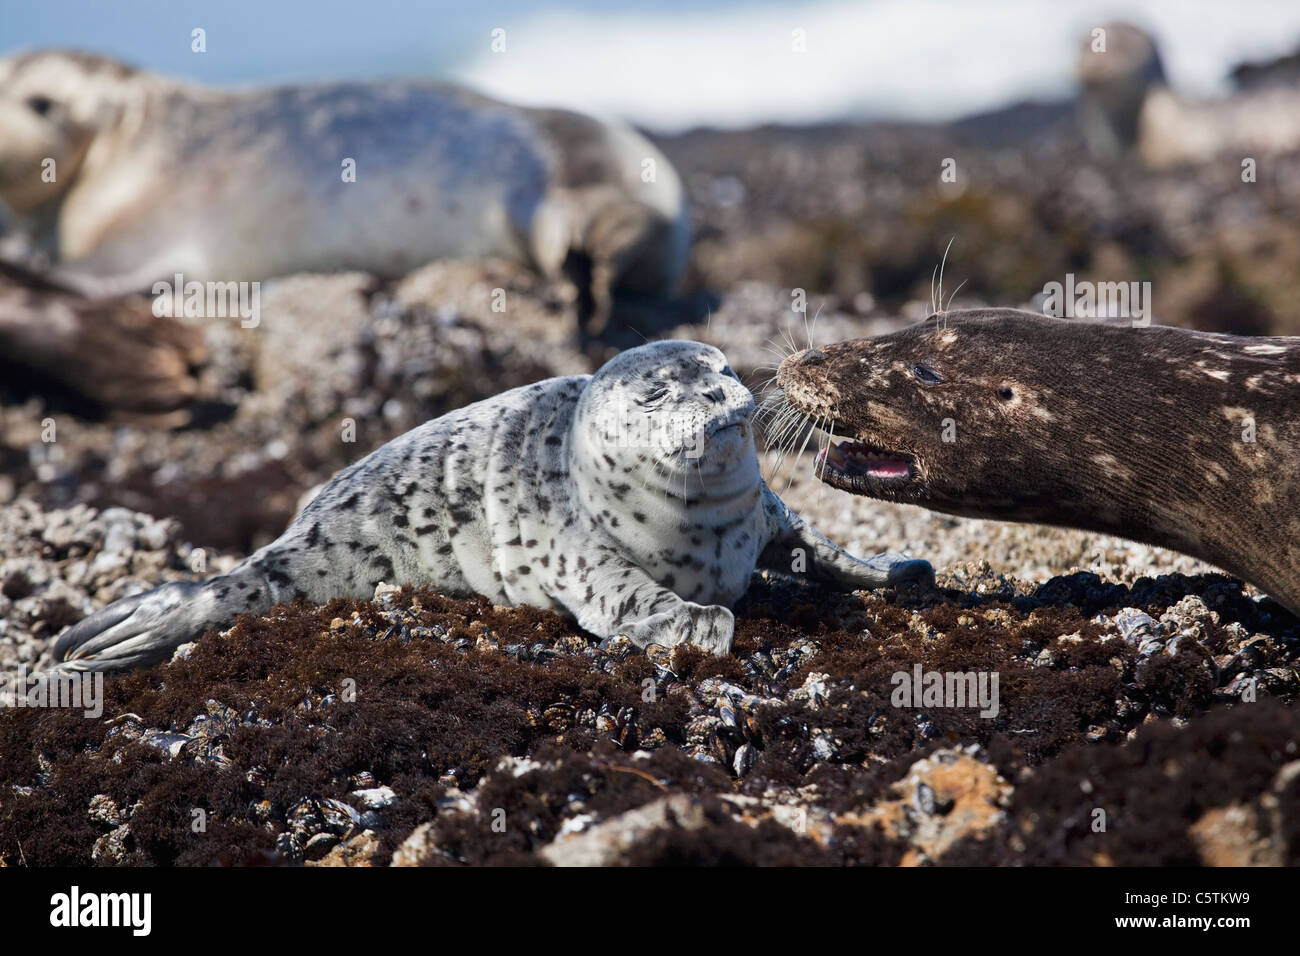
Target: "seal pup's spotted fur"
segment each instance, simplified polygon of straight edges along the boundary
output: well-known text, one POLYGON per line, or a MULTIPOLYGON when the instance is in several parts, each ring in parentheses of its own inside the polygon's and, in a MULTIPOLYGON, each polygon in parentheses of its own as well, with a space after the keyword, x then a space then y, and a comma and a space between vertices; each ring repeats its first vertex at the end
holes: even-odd
POLYGON ((966 516, 1067 526, 1112 534, 1168 548, 1208 561, 1255 585, 1300 615, 1300 337, 1250 337, 1057 319, 1012 309, 986 309, 947 314, 892 334, 850 341, 792 355, 779 368, 777 383, 790 403, 842 439, 817 461, 816 472, 824 482, 850 492, 966 516))
POLYGON ((201 583, 173 583, 114 603, 70 628, 58 640, 54 654, 75 669, 114 669, 159 660, 178 645, 231 622, 239 612, 263 613, 275 602, 369 596, 379 582, 432 586, 453 594, 480 593, 501 604, 527 604, 568 611, 583 629, 602 638, 624 633, 639 645, 690 642, 722 655, 731 649, 734 621, 729 606, 743 594, 757 565, 789 572, 795 549, 803 549, 810 576, 853 587, 868 588, 933 576, 928 562, 887 554, 862 561, 842 551, 793 514, 761 480, 753 439, 754 400, 717 349, 696 342, 657 342, 618 354, 593 376, 557 378, 509 391, 426 423, 384 446, 331 479, 282 536, 226 575, 201 583))

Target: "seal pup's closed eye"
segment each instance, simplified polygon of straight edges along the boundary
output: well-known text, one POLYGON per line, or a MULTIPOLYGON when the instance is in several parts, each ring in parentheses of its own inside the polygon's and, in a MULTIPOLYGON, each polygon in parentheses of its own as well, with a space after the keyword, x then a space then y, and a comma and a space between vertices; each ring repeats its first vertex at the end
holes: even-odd
POLYGON ((1300 337, 1241 337, 1176 329, 1061 320, 1013 309, 954 312, 895 333, 836 344, 788 357, 778 370, 777 385, 793 408, 824 424, 839 440, 817 464, 818 478, 845 491, 967 516, 1071 526, 1167 547, 1213 563, 1259 587, 1294 612, 1300 613, 1300 337))
POLYGON ((240 613, 262 613, 275 602, 369 596, 380 581, 486 596, 500 604, 539 606, 569 612, 586 631, 603 639, 624 633, 639 645, 691 643, 722 655, 730 650, 735 627, 730 605, 746 591, 756 566, 789 572, 794 549, 802 549, 811 577, 861 589, 933 577, 929 563, 889 553, 861 561, 839 549, 791 512, 761 480, 753 438, 754 400, 715 347, 669 340, 622 352, 593 375, 551 379, 509 391, 426 423, 381 448, 332 478, 278 540, 260 550, 229 574, 200 583, 174 583, 114 603, 70 628, 57 641, 54 654, 72 669, 115 669, 160 660, 178 645, 229 623, 240 613))

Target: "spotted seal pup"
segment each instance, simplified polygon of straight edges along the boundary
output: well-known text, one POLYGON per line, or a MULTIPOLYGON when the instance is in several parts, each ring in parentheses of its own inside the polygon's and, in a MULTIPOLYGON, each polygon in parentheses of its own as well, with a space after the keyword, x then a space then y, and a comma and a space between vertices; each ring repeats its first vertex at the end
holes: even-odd
POLYGON ((849 341, 792 355, 779 367, 777 383, 787 401, 838 439, 817 461, 816 472, 827 484, 850 492, 959 515, 1076 527, 1159 545, 1205 560, 1255 585, 1294 613, 1300 613, 1300 337, 1241 337, 1154 326, 1150 328, 1057 319, 1006 308, 955 312, 891 334, 849 341))
POLYGON ((862 561, 842 551, 791 512, 761 480, 753 438, 754 400, 716 348, 672 340, 621 352, 594 375, 556 378, 510 391, 425 423, 333 477, 280 538, 225 575, 201 583, 177 582, 114 603, 70 628, 57 640, 55 655, 76 669, 111 669, 149 662, 244 612, 263 613, 275 602, 369 596, 379 582, 432 586, 453 594, 480 593, 501 604, 529 604, 569 612, 584 630, 605 639, 622 632, 639 645, 690 642, 722 655, 731 649, 734 621, 729 606, 745 592, 756 566, 790 571, 794 549, 801 549, 812 577, 865 589, 933 576, 928 562, 887 554, 862 561))
POLYGON ((0 59, 0 198, 47 247, 64 279, 95 295, 147 290, 157 281, 251 281, 300 271, 359 270, 394 277, 439 257, 499 257, 574 280, 583 331, 601 333, 619 296, 661 296, 674 290, 686 266, 691 229, 684 191, 672 164, 647 139, 626 126, 560 110, 516 108, 447 84, 410 80, 339 83, 237 91, 211 89, 131 68, 106 56, 45 50, 0 59), (355 161, 355 181, 344 182, 344 161, 355 161), (54 181, 43 176, 48 159, 54 161, 54 181))

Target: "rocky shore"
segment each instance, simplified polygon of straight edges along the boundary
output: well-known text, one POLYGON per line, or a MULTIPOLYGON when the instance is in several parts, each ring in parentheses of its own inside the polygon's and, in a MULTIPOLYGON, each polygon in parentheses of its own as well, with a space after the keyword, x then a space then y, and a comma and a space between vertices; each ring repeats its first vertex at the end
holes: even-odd
MULTIPOLYGON (((810 457, 778 476, 768 455, 763 473, 789 503, 835 541, 858 554, 904 549, 936 564, 941 593, 831 593, 785 577, 759 578, 739 609, 736 654, 719 661, 690 650, 602 648, 553 614, 383 587, 373 600, 281 608, 185 647, 171 663, 106 682, 103 715, 8 706, 0 710, 0 863, 412 865, 581 863, 1295 865, 1300 851, 1300 622, 1242 585, 1184 557, 1099 535, 958 519, 843 495, 807 478, 810 457), (997 709, 898 703, 896 690, 932 672, 998 676, 997 709)), ((944 128, 889 126, 686 133, 661 144, 686 177, 698 223, 691 286, 680 302, 646 314, 636 330, 712 341, 756 388, 790 343, 827 342, 896 328, 929 312, 929 282, 952 236, 944 283, 957 304, 1031 305, 1044 283, 1064 276, 1153 280, 1156 322, 1247 333, 1299 333, 1300 177, 1295 157, 1263 166, 1256 184, 1211 164, 1162 173, 1086 161, 1069 123, 1051 115, 1018 140, 997 139, 988 123, 944 128), (953 156, 958 182, 939 182, 940 162, 953 156), (802 289, 807 313, 790 310, 802 289)), ((138 589, 221 571, 280 533, 309 489, 391 437, 450 409, 543 376, 589 371, 604 355, 576 348, 567 290, 503 263, 439 262, 392 283, 363 275, 299 276, 266 283, 259 327, 208 319, 196 402, 168 416, 125 417, 27 382, 0 382, 0 673, 47 664, 51 638, 81 615, 138 589), (506 313, 492 311, 493 289, 506 290, 506 313)))
MULTIPOLYGON (((558 615, 381 586, 373 601, 282 607, 182 648, 170 664, 107 681, 102 716, 88 720, 78 711, 12 707, 0 715, 0 857, 9 865, 306 863, 316 865, 497 863, 1040 864, 1294 864, 1300 796, 1295 621, 1218 574, 1076 572, 1036 581, 996 572, 988 561, 953 561, 939 573, 940 595, 829 592, 780 576, 762 576, 740 607, 735 655, 718 660, 691 649, 639 651, 623 641, 603 650, 558 615), (898 705, 897 690, 931 672, 997 675, 996 706, 898 705)), ((24 503, 6 510, 0 605, 5 672, 36 662, 50 635, 83 612, 149 582, 185 576, 192 552, 178 542, 175 525, 117 509, 44 512, 24 503)))

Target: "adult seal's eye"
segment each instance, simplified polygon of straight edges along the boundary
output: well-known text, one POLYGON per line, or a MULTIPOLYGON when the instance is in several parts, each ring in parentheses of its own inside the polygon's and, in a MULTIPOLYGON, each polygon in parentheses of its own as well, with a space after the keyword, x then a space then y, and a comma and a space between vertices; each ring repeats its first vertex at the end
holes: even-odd
POLYGON ((37 95, 27 98, 26 103, 27 107, 39 116, 46 116, 52 110, 54 103, 50 98, 43 96, 37 95))
POLYGON ((935 385, 943 383, 942 377, 933 369, 923 363, 918 363, 912 366, 912 374, 921 384, 930 385, 935 385))
POLYGON ((997 393, 1000 399, 1007 401, 1011 400, 1014 396, 1013 389, 1009 386, 1004 385, 998 388, 997 393))

